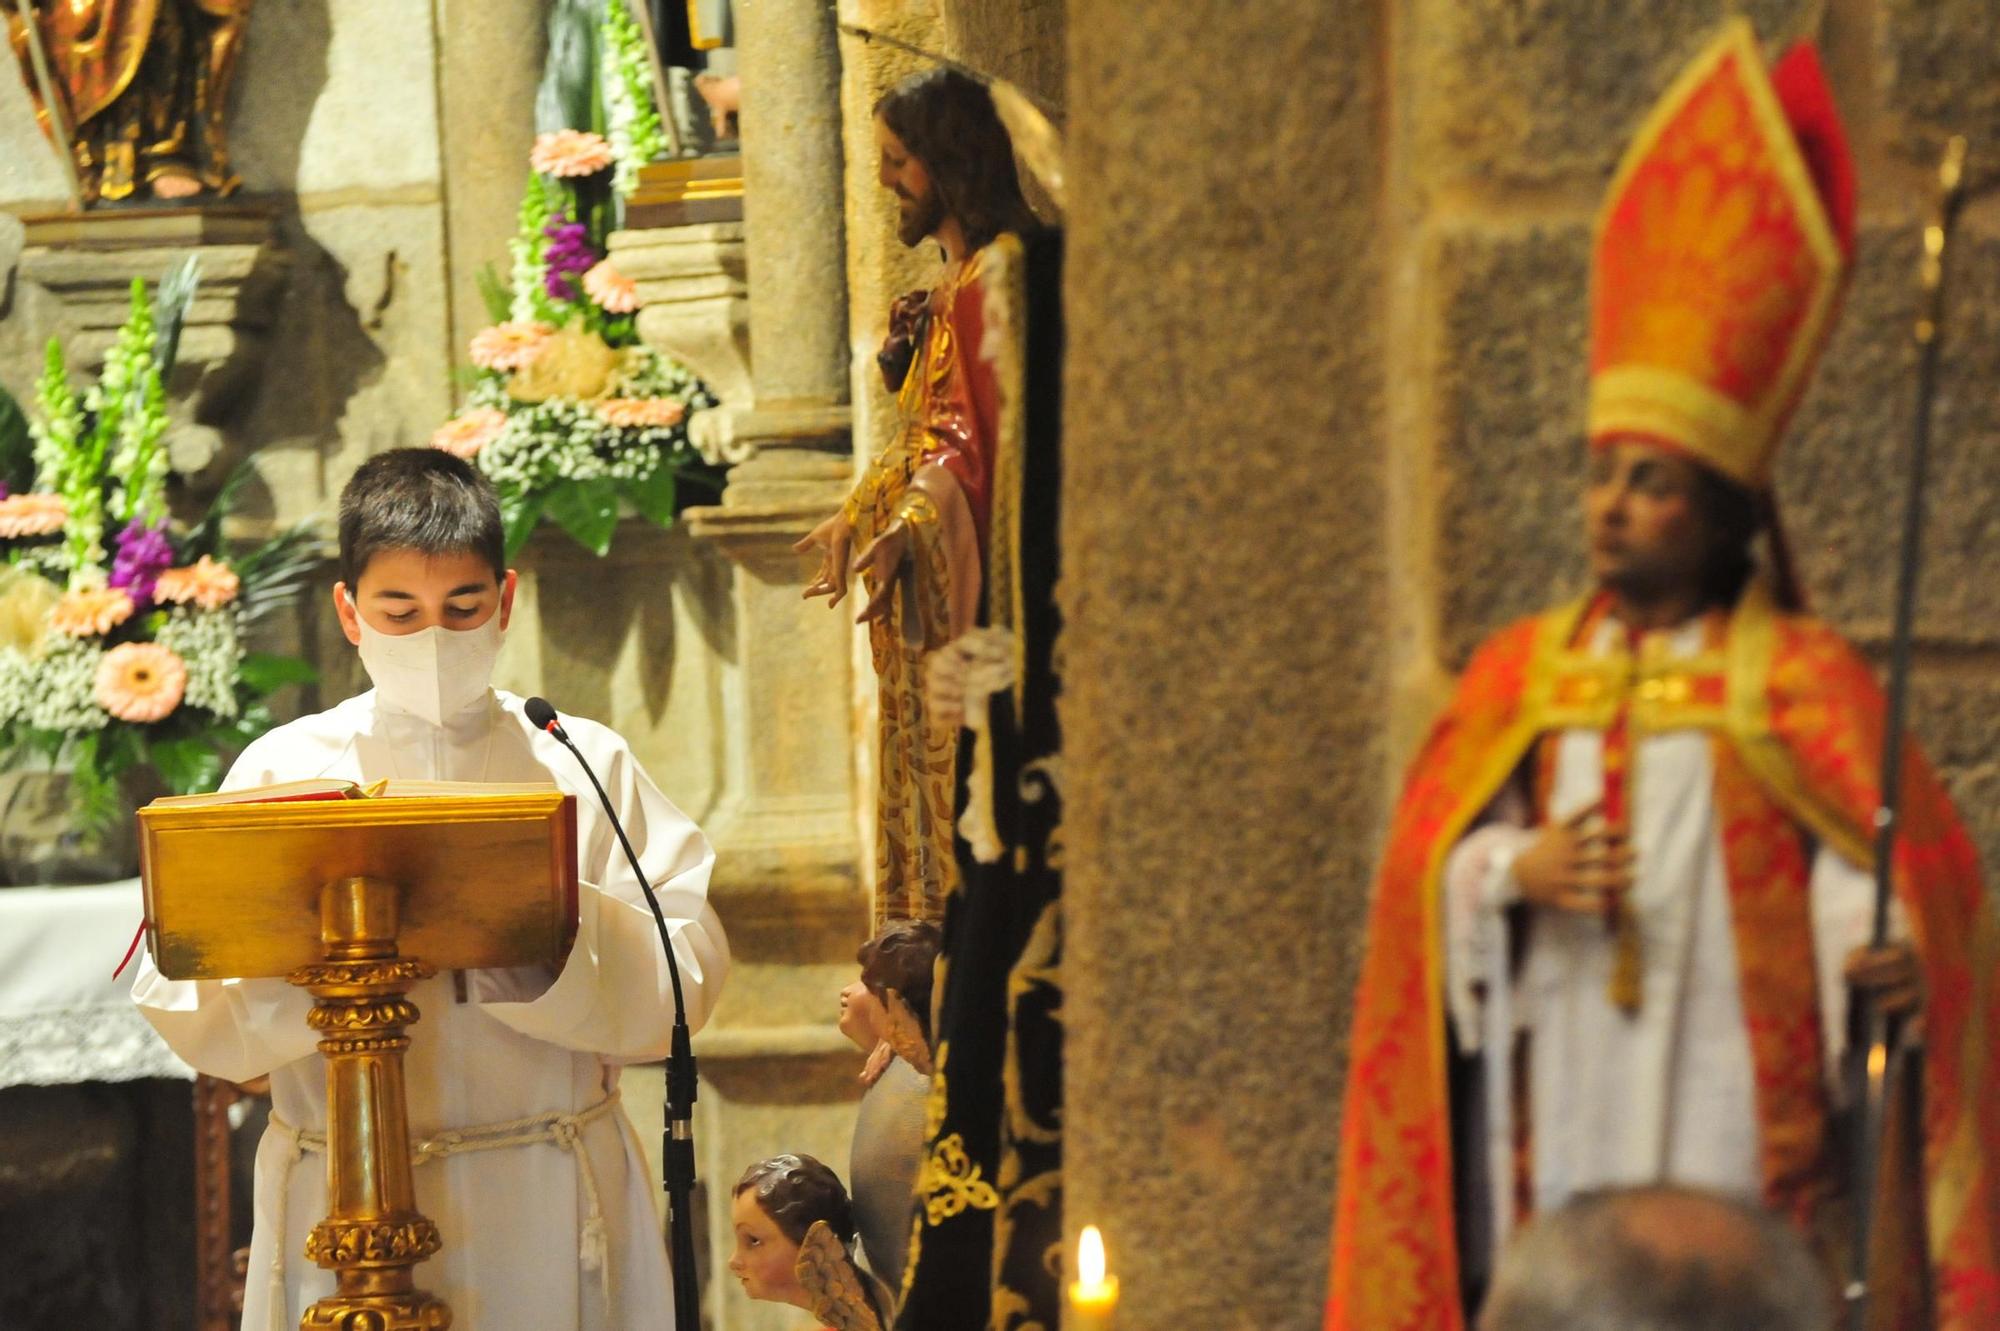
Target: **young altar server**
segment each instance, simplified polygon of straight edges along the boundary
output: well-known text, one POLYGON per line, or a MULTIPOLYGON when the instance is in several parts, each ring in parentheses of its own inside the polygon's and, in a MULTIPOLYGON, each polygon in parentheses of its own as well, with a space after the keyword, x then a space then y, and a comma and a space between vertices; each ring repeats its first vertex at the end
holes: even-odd
MULTIPOLYGON (((358 469, 341 496, 335 612, 376 687, 327 711, 280 726, 249 746, 224 780, 225 790, 307 778, 552 782, 577 799, 580 892, 578 937, 562 965, 440 973, 410 992, 421 1013, 405 1060, 417 1204, 443 1234, 443 1250, 415 1268, 417 1285, 447 1301, 460 1327, 593 1331, 672 1325, 668 1267, 648 1167, 617 1096, 618 1064, 665 1056, 674 1010, 655 923, 599 803, 573 758, 523 716, 523 699, 489 686, 517 583, 504 561, 501 519, 492 489, 468 463, 435 449, 401 449, 374 456, 358 469)), ((133 996, 173 1050, 204 1073, 237 1082, 269 1074, 273 1115, 257 1156, 254 1228, 243 1327, 295 1329, 306 1306, 334 1291, 333 1274, 303 1257, 308 1231, 325 1213, 326 1073, 306 1018, 312 997, 282 979, 179 982, 163 979, 146 959, 133 996)), ((698 828, 662 796, 614 731, 568 716, 564 726, 603 782, 665 911, 695 1029, 711 1010, 730 964, 726 940, 705 895, 714 856, 698 828)))

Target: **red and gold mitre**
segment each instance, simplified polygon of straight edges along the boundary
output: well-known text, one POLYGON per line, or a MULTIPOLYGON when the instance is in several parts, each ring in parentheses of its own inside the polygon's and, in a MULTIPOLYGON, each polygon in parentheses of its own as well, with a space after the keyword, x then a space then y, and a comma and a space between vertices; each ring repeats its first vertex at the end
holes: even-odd
POLYGON ((1853 173, 1846 142, 1817 54, 1809 43, 1794 47, 1768 74, 1750 23, 1732 20, 1680 76, 1648 117, 1618 168, 1598 223, 1593 274, 1589 435, 1594 444, 1627 435, 1676 448, 1752 489, 1766 489, 1777 438, 1806 384, 1835 316, 1852 255, 1854 223, 1853 173))

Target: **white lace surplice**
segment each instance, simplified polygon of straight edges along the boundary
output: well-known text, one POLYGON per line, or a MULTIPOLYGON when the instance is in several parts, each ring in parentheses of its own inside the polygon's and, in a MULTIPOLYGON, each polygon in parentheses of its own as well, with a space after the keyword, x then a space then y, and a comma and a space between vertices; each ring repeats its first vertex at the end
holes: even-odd
MULTIPOLYGON (((587 1115, 617 1083, 616 1063, 663 1058, 671 1036, 671 993, 654 921, 596 798, 571 756, 524 719, 521 698, 491 694, 442 727, 378 706, 371 692, 271 732, 248 748, 224 784, 229 789, 304 778, 550 781, 577 798, 580 888, 579 934, 565 965, 467 972, 462 1002, 448 973, 419 984, 410 994, 420 1011, 406 1059, 411 1138, 550 1114, 586 1116, 575 1132, 576 1155, 552 1138, 428 1161, 414 1170, 418 1206, 442 1231, 444 1251, 417 1267, 417 1284, 447 1299, 461 1327, 594 1331, 670 1325, 669 1279, 648 1169, 623 1111, 587 1115)), ((325 1073, 305 1018, 312 998, 282 980, 173 982, 160 977, 147 959, 133 996, 169 1044, 195 1068, 234 1081, 270 1073, 274 1117, 309 1132, 325 1130, 325 1073)), ((692 1026, 700 1027, 728 970, 728 946, 706 895, 713 855, 698 829, 661 795, 614 732, 588 721, 566 718, 565 726, 603 783, 657 892, 674 940, 692 1026)), ((332 1276, 303 1257, 306 1234, 326 1210, 323 1156, 297 1153, 291 1135, 275 1127, 260 1144, 245 1328, 296 1328, 305 1305, 333 1291, 332 1276)))
MULTIPOLYGON (((1534 1209, 1551 1210, 1582 1189, 1668 1180, 1755 1197, 1760 1189, 1754 1074, 1741 1001, 1730 901, 1715 808, 1710 734, 1686 730, 1635 737, 1629 820, 1636 863, 1632 897, 1643 940, 1642 1008, 1634 1015, 1621 1012, 1608 999, 1614 944, 1601 918, 1533 909, 1523 961, 1510 976, 1507 906, 1519 899, 1512 862, 1536 836, 1521 772, 1446 859, 1443 878, 1447 1006, 1462 1050, 1480 1052, 1485 1073, 1485 1137, 1496 1242, 1503 1242, 1512 1225, 1511 1047, 1515 1032, 1528 1033, 1534 1209)), ((1809 891, 1830 1085, 1845 1033, 1844 959, 1867 939, 1875 895, 1871 876, 1822 845, 1813 854, 1809 891)), ((1602 798, 1602 732, 1578 729, 1559 732, 1547 814, 1557 822, 1602 798)), ((1671 653, 1690 656, 1701 646, 1701 625, 1691 621, 1668 634, 1671 653)), ((1601 652, 1622 640, 1622 629, 1606 621, 1592 643, 1601 652)))

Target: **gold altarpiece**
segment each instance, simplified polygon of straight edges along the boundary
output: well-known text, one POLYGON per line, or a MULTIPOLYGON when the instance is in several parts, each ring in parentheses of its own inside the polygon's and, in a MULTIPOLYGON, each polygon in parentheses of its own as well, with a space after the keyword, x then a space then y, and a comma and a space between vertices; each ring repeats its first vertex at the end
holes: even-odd
POLYGON ((416 1205, 410 1158, 403 1059, 418 1012, 407 991, 439 970, 559 963, 573 941, 576 917, 574 798, 552 791, 532 794, 320 800, 148 807, 139 813, 149 947, 162 975, 177 980, 284 977, 316 998, 308 1018, 327 1066, 327 1213, 307 1237, 306 1256, 336 1274, 337 1292, 304 1310, 301 1331, 443 1331, 453 1320, 446 1302, 416 1287, 414 1266, 440 1250, 446 1239, 416 1205))

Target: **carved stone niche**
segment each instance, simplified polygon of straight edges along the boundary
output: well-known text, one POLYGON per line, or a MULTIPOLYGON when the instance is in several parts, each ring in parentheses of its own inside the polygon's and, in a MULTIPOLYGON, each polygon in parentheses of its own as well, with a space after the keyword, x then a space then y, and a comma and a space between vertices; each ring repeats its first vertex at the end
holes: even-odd
POLYGON ((614 232, 608 240, 609 257, 618 271, 635 281, 641 303, 636 330, 648 345, 677 359, 694 371, 721 399, 721 406, 691 418, 690 437, 709 462, 721 464, 743 461, 743 452, 729 448, 726 431, 719 431, 711 417, 724 417, 749 405, 752 399, 745 248, 741 221, 720 221, 614 232))
POLYGON ((255 376, 265 354, 265 333, 276 311, 288 260, 275 243, 273 215, 249 207, 83 213, 22 218, 25 230, 20 277, 45 289, 61 307, 57 319, 73 372, 92 373, 100 366, 130 310, 130 287, 135 277, 154 287, 171 266, 192 253, 199 259, 198 286, 181 332, 174 371, 166 386, 173 420, 168 439, 174 470, 190 476, 208 467, 223 449, 219 426, 255 376))

